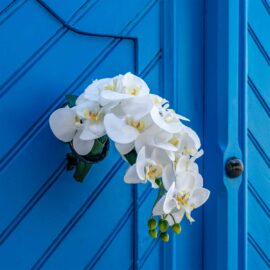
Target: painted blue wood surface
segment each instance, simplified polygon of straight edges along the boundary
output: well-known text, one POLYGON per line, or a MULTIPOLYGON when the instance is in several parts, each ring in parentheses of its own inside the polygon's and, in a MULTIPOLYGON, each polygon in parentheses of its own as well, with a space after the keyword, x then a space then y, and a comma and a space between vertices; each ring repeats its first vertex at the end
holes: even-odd
POLYGON ((132 187, 123 183, 124 172, 127 167, 112 147, 106 160, 94 166, 84 183, 80 184, 73 181, 71 172, 65 171, 65 155, 68 149, 52 135, 48 125, 48 118, 51 112, 63 104, 65 93, 79 93, 94 79, 132 71, 145 78, 153 92, 161 94, 170 100, 178 111, 192 120, 192 126, 203 137, 204 43, 203 39, 204 1, 161 1, 155 0, 141 1, 69 0, 64 2, 49 0, 19 0, 15 1, 0 1, 0 111, 1 131, 0 166, 0 269, 104 269, 203 269, 203 235, 202 208, 193 215, 197 221, 192 226, 184 221, 182 235, 165 245, 148 237, 146 223, 155 193, 148 186, 132 187))
POLYGON ((205 61, 206 65, 205 82, 205 145, 206 150, 205 159, 205 178, 209 181, 210 189, 214 191, 206 207, 204 232, 206 241, 204 243, 205 269, 227 269, 234 270, 246 268, 246 200, 246 174, 231 180, 225 173, 225 165, 228 158, 237 157, 243 160, 246 166, 246 100, 246 41, 246 1, 242 0, 215 1, 209 0, 206 4, 206 28, 205 61))
POLYGON ((268 0, 228 1, 214 1, 208 0, 206 4, 206 86, 205 113, 206 117, 205 126, 205 146, 206 150, 205 165, 205 178, 209 180, 210 188, 215 191, 206 207, 205 215, 206 219, 204 228, 206 241, 204 243, 205 269, 270 269, 270 200, 270 164, 269 159, 270 111, 269 107, 270 101, 270 61, 269 52, 270 6, 268 0), (225 160, 233 156, 243 157, 245 165, 245 171, 242 177, 232 180, 228 179, 224 174, 225 160), (211 162, 216 169, 210 167, 211 162))
POLYGON ((269 1, 263 0, 259 1, 249 0, 248 25, 248 57, 249 61, 248 66, 248 123, 247 127, 248 131, 247 149, 248 157, 248 236, 247 255, 248 269, 270 269, 270 171, 270 143, 269 139, 270 129, 270 44, 269 40, 270 18, 270 5, 269 1))
POLYGON ((270 18, 270 2, 266 0, 190 0, 186 1, 166 0, 75 0, 58 1, 50 0, 1 0, 0 5, 0 119, 1 123, 0 172, 0 270, 42 269, 120 269, 192 269, 230 269, 268 269, 270 265, 270 169, 270 142, 270 44, 269 40, 270 18), (52 135, 48 125, 48 118, 51 112, 63 104, 65 93, 79 93, 94 79, 127 72, 135 72, 145 79, 153 92, 165 96, 179 112, 192 120, 192 126, 203 139, 205 157, 200 165, 204 175, 206 187, 213 191, 205 209, 196 210, 194 214, 196 221, 193 225, 183 222, 183 233, 165 245, 148 237, 146 223, 155 193, 146 185, 134 187, 123 184, 123 177, 126 167, 113 146, 106 160, 96 165, 82 185, 73 181, 71 173, 65 171, 65 155, 68 149, 52 135), (232 181, 225 175, 224 164, 233 155, 243 159, 246 168, 242 177, 232 181))

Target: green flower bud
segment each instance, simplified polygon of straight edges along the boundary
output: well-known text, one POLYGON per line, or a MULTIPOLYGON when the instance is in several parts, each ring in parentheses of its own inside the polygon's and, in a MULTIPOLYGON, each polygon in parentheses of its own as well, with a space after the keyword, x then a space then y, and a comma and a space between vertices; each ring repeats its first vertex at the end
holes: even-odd
POLYGON ((149 230, 149 235, 153 238, 157 238, 158 234, 157 230, 155 229, 151 230, 149 230))
POLYGON ((180 224, 175 223, 174 225, 173 223, 172 229, 176 234, 180 234, 181 232, 181 228, 180 224))
POLYGON ((154 230, 156 228, 157 224, 156 220, 154 218, 150 218, 148 221, 148 227, 150 230, 154 230))
POLYGON ((166 232, 169 226, 169 224, 167 220, 161 219, 159 221, 159 228, 161 232, 166 232))
POLYGON ((160 235, 160 239, 161 237, 162 241, 167 242, 169 241, 169 234, 167 232, 162 232, 160 235))

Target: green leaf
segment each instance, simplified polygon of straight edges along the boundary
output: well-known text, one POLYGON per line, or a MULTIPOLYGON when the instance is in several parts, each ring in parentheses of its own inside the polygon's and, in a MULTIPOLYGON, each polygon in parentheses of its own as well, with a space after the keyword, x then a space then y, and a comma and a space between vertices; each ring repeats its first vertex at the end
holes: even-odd
POLYGON ((91 155, 97 155, 102 153, 104 146, 108 138, 106 134, 105 136, 99 138, 95 140, 94 146, 93 147, 90 153, 88 154, 91 155))
POLYGON ((74 178, 79 182, 83 182, 83 181, 85 177, 89 171, 91 167, 91 164, 89 164, 85 162, 80 160, 77 165, 74 173, 74 178))
POLYGON ((67 95, 65 96, 67 103, 67 105, 70 107, 74 107, 76 105, 76 101, 78 97, 74 95, 67 95))
POLYGON ((128 153, 125 155, 124 156, 130 165, 132 165, 136 163, 137 155, 137 153, 135 149, 132 150, 128 153))
POLYGON ((106 135, 103 136, 97 139, 99 142, 105 145, 106 141, 108 140, 108 136, 106 135))

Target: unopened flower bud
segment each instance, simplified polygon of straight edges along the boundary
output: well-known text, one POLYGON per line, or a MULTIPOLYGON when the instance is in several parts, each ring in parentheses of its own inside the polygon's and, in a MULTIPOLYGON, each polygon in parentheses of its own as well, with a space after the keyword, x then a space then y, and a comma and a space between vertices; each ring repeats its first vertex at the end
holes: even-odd
POLYGON ((167 232, 162 232, 160 235, 160 239, 161 237, 162 241, 167 242, 169 241, 169 234, 167 232))
POLYGON ((180 234, 181 232, 181 228, 180 224, 175 223, 174 225, 173 223, 172 229, 176 234, 180 234))
POLYGON ((156 229, 152 229, 154 230, 149 230, 149 235, 153 238, 157 238, 158 233, 156 229))
POLYGON ((150 218, 148 221, 148 226, 149 230, 154 230, 156 228, 157 224, 156 220, 154 218, 150 218))
POLYGON ((169 226, 169 224, 167 220, 161 219, 159 221, 159 228, 161 232, 166 232, 169 226))

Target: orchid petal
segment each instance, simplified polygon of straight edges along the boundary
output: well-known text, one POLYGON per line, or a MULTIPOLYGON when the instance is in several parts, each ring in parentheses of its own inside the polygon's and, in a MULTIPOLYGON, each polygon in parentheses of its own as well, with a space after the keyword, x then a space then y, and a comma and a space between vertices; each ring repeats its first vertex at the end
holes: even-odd
POLYGON ((132 184, 138 183, 142 183, 141 179, 139 179, 139 178, 136 171, 136 166, 135 164, 131 166, 130 166, 127 171, 124 177, 124 181, 127 183, 132 184))
POLYGON ((170 164, 170 160, 167 155, 165 151, 157 148, 154 148, 151 155, 151 159, 155 161, 156 163, 161 165, 164 166, 168 164, 169 162, 170 164))
POLYGON ((169 190, 171 186, 174 182, 175 180, 175 176, 172 164, 168 164, 168 166, 167 164, 163 170, 162 177, 162 181, 164 186, 166 190, 169 190))
POLYGON ((130 88, 137 87, 138 85, 140 92, 139 90, 139 95, 144 95, 149 94, 150 91, 147 85, 144 80, 137 76, 129 72, 122 77, 122 86, 125 88, 130 88))
POLYGON ((160 216, 164 214, 163 207, 165 200, 165 196, 162 196, 162 197, 156 204, 153 209, 152 215, 153 214, 155 216, 160 216))
POLYGON ((185 211, 182 207, 181 209, 174 213, 173 215, 176 223, 180 223, 182 221, 185 211))
POLYGON ((118 143, 127 144, 132 142, 136 139, 139 134, 139 132, 134 128, 126 124, 125 119, 121 119, 117 117, 113 114, 109 113, 104 118, 104 124, 106 131, 108 135, 114 142, 118 143))
POLYGON ((77 132, 73 139, 73 147, 75 150, 79 155, 85 155, 89 154, 92 149, 93 146, 95 141, 93 140, 81 140, 80 137, 80 132, 77 132))
POLYGON ((156 124, 157 125, 162 129, 168 132, 172 133, 176 133, 180 132, 182 126, 180 122, 181 121, 166 122, 160 114, 157 108, 155 107, 153 107, 151 111, 151 116, 153 120, 156 124))
POLYGON ((166 219, 169 223, 170 227, 171 226, 176 223, 177 224, 179 224, 182 220, 184 216, 185 212, 186 211, 182 208, 181 207, 178 211, 178 209, 169 214, 166 218, 166 219))
POLYGON ((81 140, 85 140, 85 141, 89 140, 93 140, 98 138, 102 136, 100 136, 92 132, 93 131, 89 128, 91 127, 85 126, 82 131, 80 137, 81 140))
POLYGON ((144 146, 139 152, 137 156, 136 167, 137 173, 140 179, 144 180, 145 178, 145 167, 148 163, 148 159, 146 159, 146 150, 144 146))
POLYGON ((204 204, 208 199, 210 195, 210 191, 208 189, 202 188, 197 188, 199 189, 195 189, 191 195, 190 202, 191 203, 195 205, 195 208, 197 208, 204 204))
POLYGON ((115 143, 116 148, 119 152, 121 155, 125 155, 127 154, 134 149, 134 142, 127 144, 123 144, 115 143))
POLYGON ((131 97, 130 95, 117 92, 109 90, 103 90, 101 93, 101 97, 106 100, 109 101, 121 101, 122 99, 126 99, 131 97))
POLYGON ((173 209, 177 207, 177 203, 173 197, 174 193, 175 186, 175 182, 173 182, 166 195, 166 196, 163 209, 166 214, 169 214, 173 209))
POLYGON ((64 142, 70 142, 73 138, 75 134, 76 130, 75 121, 76 113, 68 107, 64 107, 66 108, 61 108, 53 112, 50 117, 49 120, 50 127, 55 136, 60 140, 64 142))
POLYGON ((196 179, 195 178, 193 173, 186 171, 184 171, 182 172, 176 176, 176 189, 179 193, 184 192, 189 192, 193 190, 194 188, 196 179))
POLYGON ((184 128, 185 131, 193 141, 197 150, 201 147, 201 144, 200 139, 195 131, 190 128, 186 126, 184 128))
POLYGON ((121 105, 123 112, 127 115, 131 115, 135 120, 139 120, 140 119, 150 112, 153 106, 153 103, 150 97, 149 96, 146 96, 142 97, 137 97, 123 100, 121 104, 121 105))

